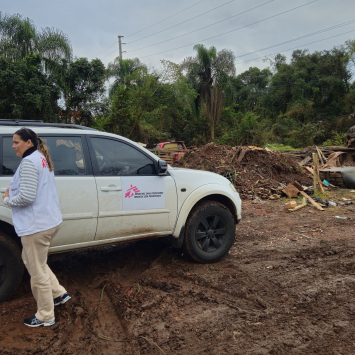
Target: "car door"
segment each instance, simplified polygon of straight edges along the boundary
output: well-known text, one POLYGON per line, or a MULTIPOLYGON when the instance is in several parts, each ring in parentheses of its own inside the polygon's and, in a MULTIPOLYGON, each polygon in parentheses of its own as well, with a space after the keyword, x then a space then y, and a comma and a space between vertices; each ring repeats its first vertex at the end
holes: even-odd
POLYGON ((158 176, 157 171, 157 162, 144 152, 144 150, 121 140, 102 136, 91 136, 89 145, 93 164, 93 169, 97 186, 99 206, 98 222, 96 240, 119 238, 128 238, 161 235, 167 235, 171 233, 175 223, 177 211, 177 198, 175 182, 170 175, 158 176))
MULTIPOLYGON (((46 143, 54 166, 54 170, 59 196, 60 204, 63 220, 62 227, 56 237, 51 244, 51 247, 56 247, 92 241, 94 240, 97 226, 98 205, 95 178, 93 176, 85 136, 77 135, 39 135, 46 143)), ((0 180, 0 186, 2 190, 7 188, 11 179, 19 164, 21 159, 16 156, 12 148, 12 136, 5 136, 2 140, 2 168, 0 180)))

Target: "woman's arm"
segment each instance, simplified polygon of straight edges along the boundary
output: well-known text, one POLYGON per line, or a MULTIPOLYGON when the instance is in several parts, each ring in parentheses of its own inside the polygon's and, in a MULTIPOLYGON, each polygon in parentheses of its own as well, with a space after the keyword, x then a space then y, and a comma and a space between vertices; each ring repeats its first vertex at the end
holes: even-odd
POLYGON ((13 198, 5 197, 4 202, 7 206, 12 207, 23 207, 28 205, 34 202, 36 195, 37 191, 38 179, 38 172, 33 162, 25 158, 21 163, 20 170, 20 187, 19 194, 13 198))

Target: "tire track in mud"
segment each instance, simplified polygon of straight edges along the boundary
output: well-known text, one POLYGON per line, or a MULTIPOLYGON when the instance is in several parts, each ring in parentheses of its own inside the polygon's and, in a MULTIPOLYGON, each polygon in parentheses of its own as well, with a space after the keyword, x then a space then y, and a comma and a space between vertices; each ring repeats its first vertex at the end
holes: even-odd
MULTIPOLYGON (((0 336, 0 354, 13 355, 27 354, 30 347, 35 353, 52 355, 57 354, 110 354, 117 353, 137 355, 140 344, 129 331, 129 327, 122 314, 122 305, 125 300, 125 289, 129 289, 139 278, 140 274, 144 272, 159 255, 164 245, 156 241, 145 241, 121 246, 117 246, 80 251, 66 254, 60 262, 55 262, 50 265, 73 297, 67 304, 56 308, 56 324, 48 328, 29 328, 22 326, 21 317, 17 321, 17 327, 10 328, 5 337, 0 336), (20 334, 20 340, 17 345, 7 349, 6 343, 2 346, 2 339, 11 338, 19 338, 16 334, 20 334)), ((32 312, 35 312, 35 301, 29 296, 32 312)), ((18 307, 19 303, 14 300, 14 311, 18 307)), ((30 292, 27 286, 25 292, 30 292)))
MULTIPOLYGON (((157 241, 139 242, 133 252, 132 257, 127 260, 123 269, 117 273, 111 274, 109 279, 101 283, 100 288, 104 288, 104 294, 108 296, 112 309, 118 322, 123 334, 122 341, 125 345, 124 354, 140 355, 140 340, 132 331, 129 323, 125 317, 125 309, 136 302, 136 297, 140 291, 135 292, 133 289, 137 284, 140 290, 139 279, 144 272, 151 267, 151 265, 159 256, 164 244, 157 241), (134 298, 130 297, 133 291, 134 298), (154 251, 151 250, 153 245, 154 251)), ((141 289, 139 296, 140 296, 144 293, 141 289)), ((149 342, 151 340, 147 339, 145 340, 149 342)))

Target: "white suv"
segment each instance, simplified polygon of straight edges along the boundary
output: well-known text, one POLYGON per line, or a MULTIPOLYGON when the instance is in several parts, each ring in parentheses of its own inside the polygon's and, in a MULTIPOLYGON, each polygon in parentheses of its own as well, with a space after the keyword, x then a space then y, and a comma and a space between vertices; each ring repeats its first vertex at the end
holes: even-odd
MULTIPOLYGON (((91 129, 83 126, 43 123, 36 121, 18 121, 0 120, 0 184, 1 194, 5 191, 20 162, 12 148, 12 138, 15 131, 24 126, 29 126, 47 143, 54 166, 63 220, 62 228, 52 243, 49 252, 55 253, 131 240, 164 236, 172 236, 172 245, 176 248, 184 248, 186 253, 196 261, 204 263, 215 262, 224 256, 233 244, 235 233, 235 225, 241 220, 241 200, 233 185, 226 178, 213 173, 172 167, 152 153, 134 142, 120 136, 91 129)), ((10 210, 0 197, 0 301, 6 300, 22 280, 23 266, 20 253, 21 243, 14 230, 10 210)))

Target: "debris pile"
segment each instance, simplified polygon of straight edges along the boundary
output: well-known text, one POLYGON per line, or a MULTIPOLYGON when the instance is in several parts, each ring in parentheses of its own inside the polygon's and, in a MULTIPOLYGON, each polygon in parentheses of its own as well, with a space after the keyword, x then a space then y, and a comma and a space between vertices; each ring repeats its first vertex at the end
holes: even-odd
POLYGON ((210 143, 200 148, 194 147, 182 157, 180 161, 173 165, 176 167, 210 171, 222 175, 231 181, 235 186, 242 198, 247 198, 276 199, 281 197, 281 191, 287 184, 296 180, 303 185, 308 186, 312 185, 312 179, 304 171, 294 160, 279 153, 268 151, 262 148, 241 146, 234 147, 219 145, 214 143, 210 143))
MULTIPOLYGON (((302 166, 312 166, 313 164, 312 154, 316 153, 319 157, 322 166, 330 159, 338 158, 340 164, 336 164, 335 166, 355 166, 355 162, 352 156, 355 156, 355 148, 344 147, 338 146, 320 147, 314 146, 310 146, 299 150, 284 152, 282 154, 287 157, 297 162, 302 166)), ((332 167, 334 166, 325 167, 326 168, 332 167)))

